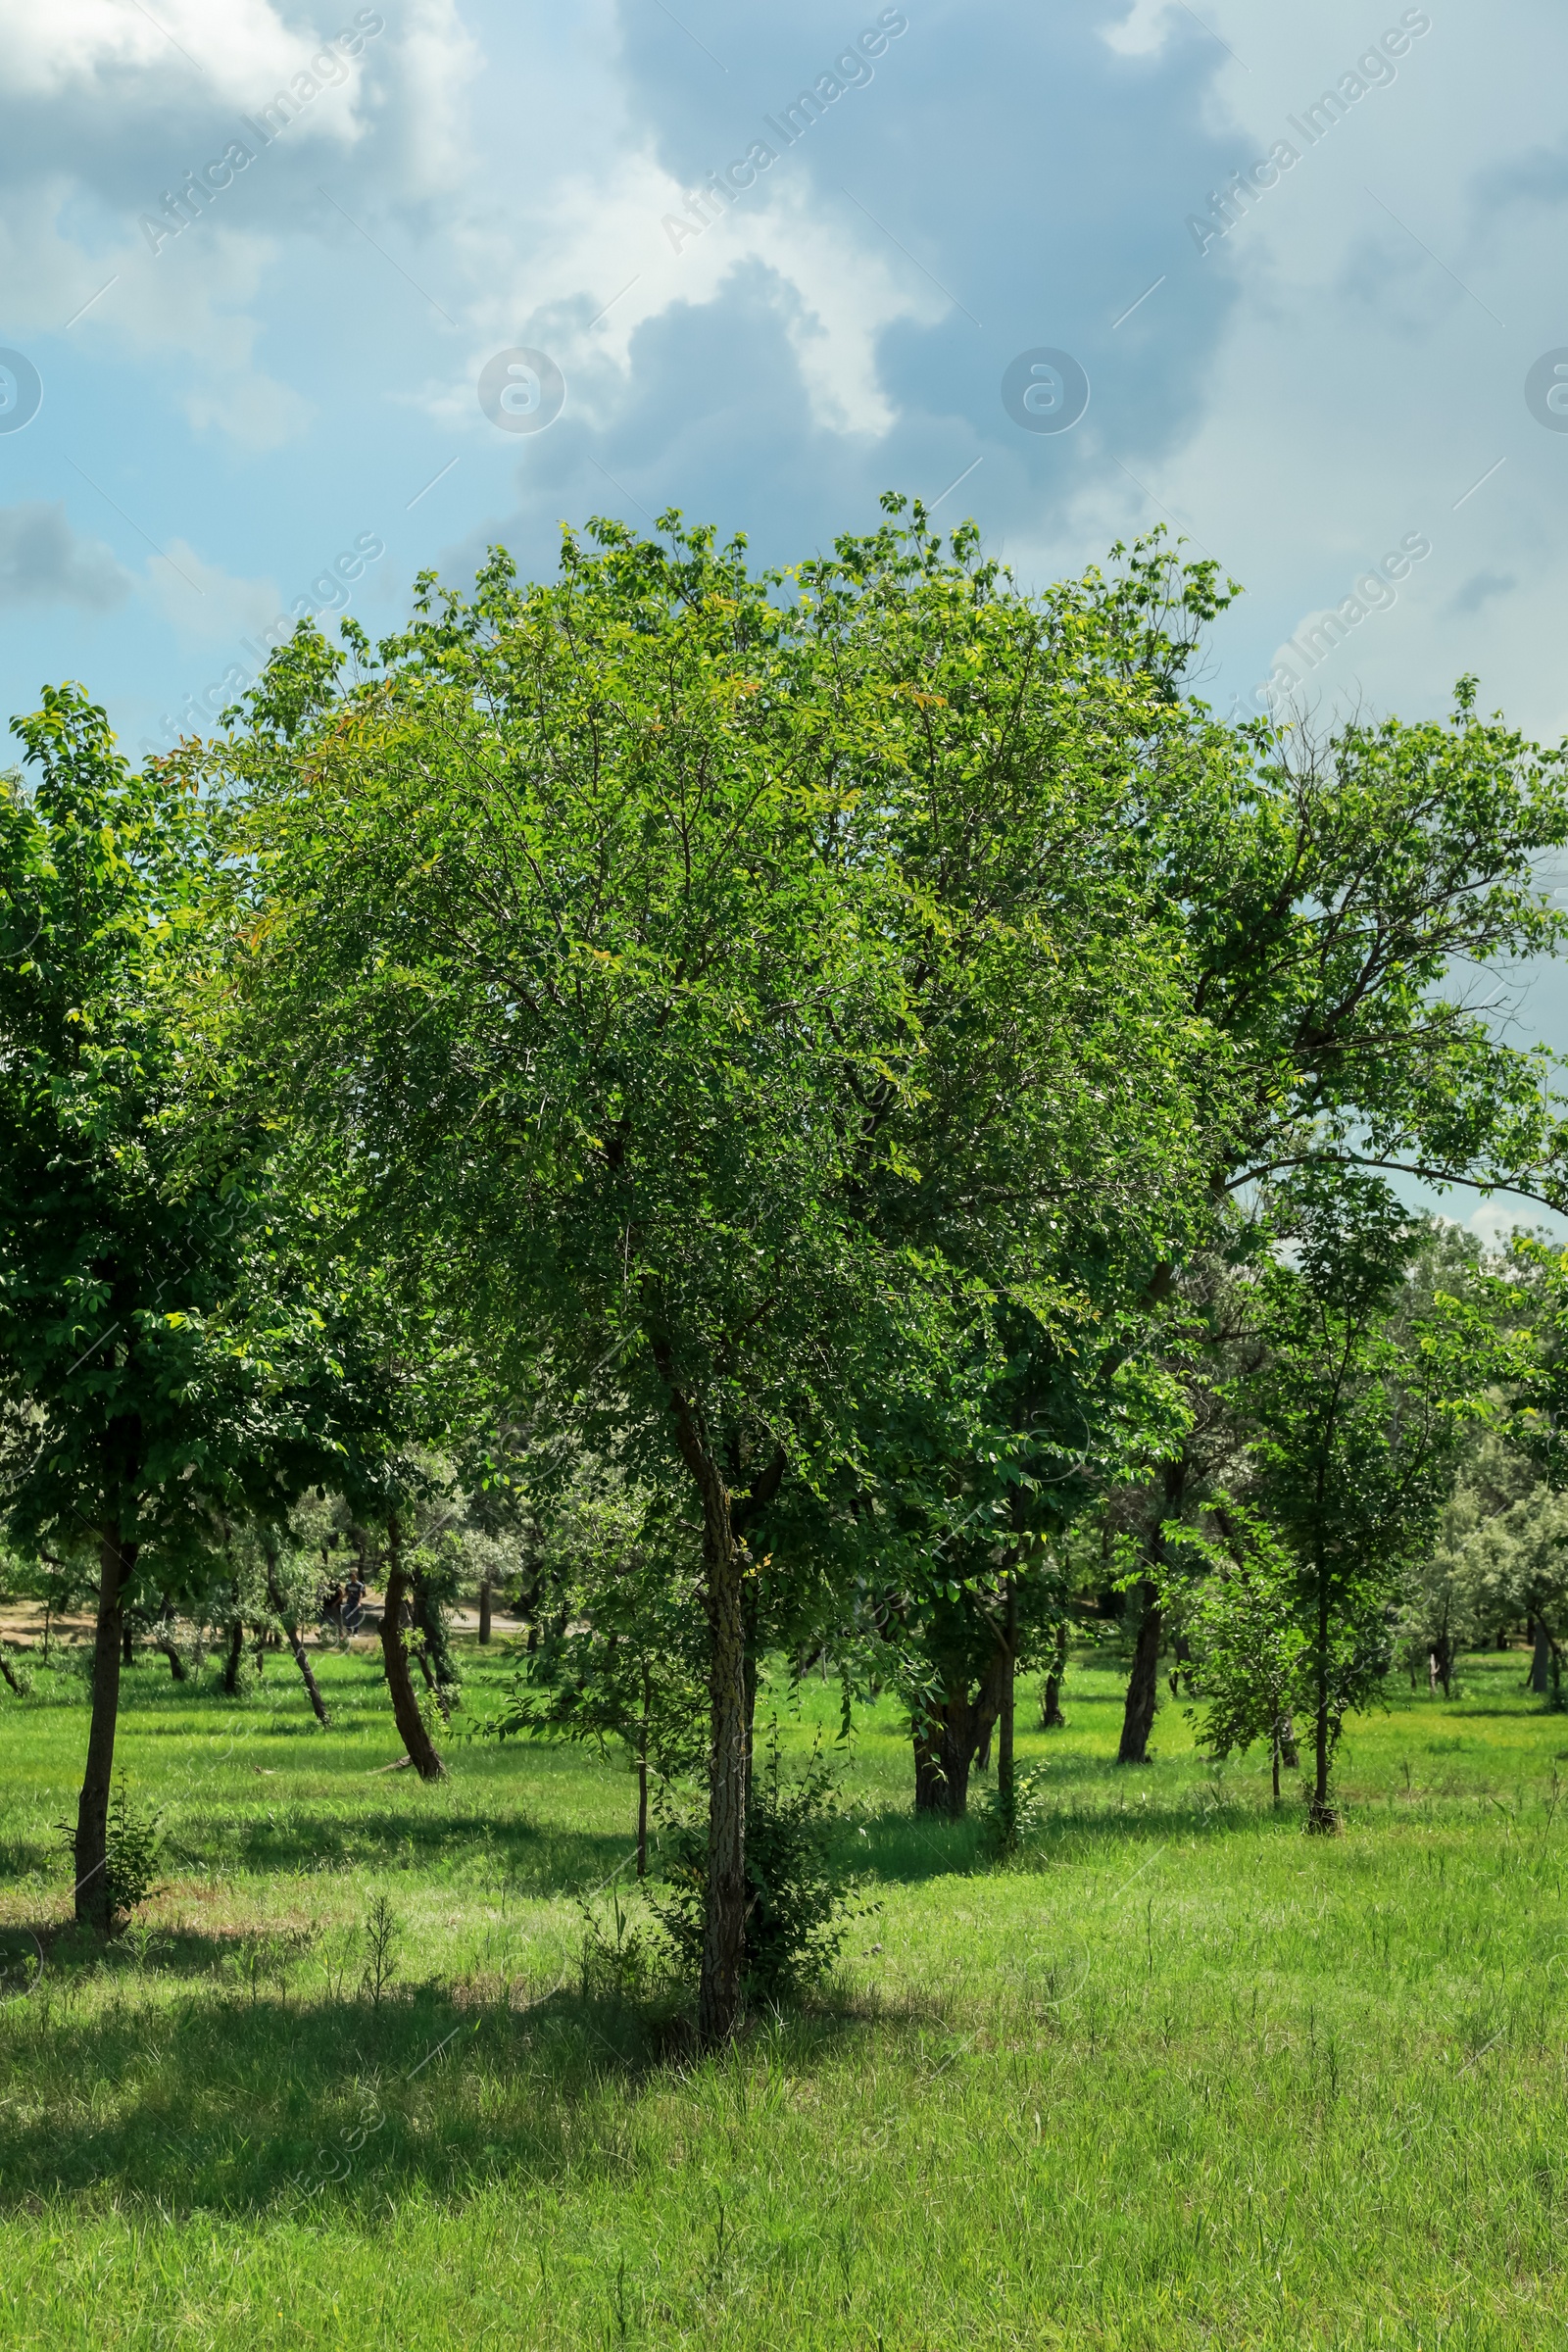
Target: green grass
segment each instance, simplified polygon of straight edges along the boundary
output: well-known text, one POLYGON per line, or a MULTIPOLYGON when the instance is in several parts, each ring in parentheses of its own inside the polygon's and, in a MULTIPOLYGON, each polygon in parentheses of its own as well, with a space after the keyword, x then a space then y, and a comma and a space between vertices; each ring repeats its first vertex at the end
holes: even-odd
MULTIPOLYGON (((1525 1697, 1519 1655, 1472 1660, 1455 1703, 1392 1691, 1392 1712, 1352 1724, 1341 1776, 1348 1834, 1308 1840, 1297 1799, 1274 1815, 1259 1758, 1218 1775, 1194 1757, 1180 1708, 1162 1711, 1150 1769, 1115 1767, 1116 1678, 1075 1665, 1065 1732, 1021 1740, 1023 1768, 1047 1762, 1025 1853, 1007 1870, 984 1863, 979 1830, 915 1824, 907 1753, 890 1707, 865 1725, 845 1779, 844 1838, 876 1909, 857 1917, 839 1980, 806 2010, 758 2020, 725 2058, 694 2062, 665 2017, 580 1997, 581 1897, 629 1852, 630 1777, 570 1750, 454 1744, 448 1786, 375 1772, 398 1751, 370 1659, 324 1661, 335 1729, 315 1730, 285 1654, 241 1704, 142 1661, 131 1675, 120 1749, 133 1792, 163 1808, 166 1883, 136 1938, 100 1951, 64 1931, 70 1879, 55 1826, 71 1812, 87 1721, 78 1684, 41 1675, 30 1699, 0 1698, 0 1946, 15 1960, 35 1930, 49 1953, 36 1988, 0 2002, 0 2342, 55 2346, 449 2346, 1107 2347, 1551 2346, 1568 2343, 1567 1804, 1556 1804, 1568 1724, 1525 1697), (381 1895, 402 1927, 401 1966, 379 2006, 357 1988, 364 1919, 381 1895)), ((792 1743, 836 1723, 836 1691, 812 1688, 792 1743)), ((468 1652, 475 1683, 505 1670, 468 1652)))

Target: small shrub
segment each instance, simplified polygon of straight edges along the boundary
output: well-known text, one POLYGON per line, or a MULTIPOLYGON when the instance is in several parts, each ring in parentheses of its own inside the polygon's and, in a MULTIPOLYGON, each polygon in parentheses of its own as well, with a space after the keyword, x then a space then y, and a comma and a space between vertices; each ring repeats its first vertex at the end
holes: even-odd
POLYGON ((106 1837, 106 1883, 111 1912, 117 1918, 128 1918, 152 1891, 156 1879, 159 1838, 158 1816, 133 1804, 122 1775, 118 1778, 108 1810, 106 1837))
POLYGON ((397 1971, 399 1946, 402 1940, 402 1927, 385 1895, 377 1895, 371 1903, 363 1928, 364 1965, 361 1978, 361 1988, 377 2011, 397 1971))
POLYGON ((633 1925, 616 1889, 612 1889, 610 1919, 602 1919, 585 1899, 579 1904, 585 1925, 580 1959, 581 1989, 584 1999, 631 2001, 647 1996, 666 1970, 658 1941, 642 1927, 633 1925))
MULTIPOLYGON (((820 1981, 829 1970, 849 1933, 854 1882, 831 1858, 831 1831, 838 1812, 836 1778, 821 1756, 819 1738, 803 1772, 790 1780, 783 1775, 777 1716, 771 1719, 764 1758, 755 1764, 747 1810, 746 1868, 749 1890, 742 1976, 748 1997, 774 1997, 820 1981)), ((683 1972, 694 1977, 700 1965, 704 1930, 707 1828, 687 1821, 675 1824, 668 1843, 667 1897, 655 1904, 683 1972)))

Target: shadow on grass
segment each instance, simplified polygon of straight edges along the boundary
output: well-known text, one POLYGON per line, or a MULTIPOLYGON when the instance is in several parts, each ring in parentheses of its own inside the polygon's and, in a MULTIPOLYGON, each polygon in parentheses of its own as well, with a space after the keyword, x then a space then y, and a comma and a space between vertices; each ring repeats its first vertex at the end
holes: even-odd
MULTIPOLYGON (((695 2056, 685 2010, 673 1998, 637 2004, 588 1999, 572 1988, 510 1985, 493 1998, 427 1985, 386 2001, 185 2000, 170 2011, 117 2003, 82 2021, 37 1998, 12 2011, 0 2049, 0 2213, 100 2191, 120 2205, 244 2214, 346 2204, 363 2211, 415 2190, 457 2200, 490 2178, 545 2186, 567 2174, 626 2178, 643 2162, 629 2125, 631 2095, 687 2075, 695 2056), (6 2079, 27 2084, 24 2108, 4 2098, 6 2079)), ((766 2036, 779 2069, 799 2074, 896 2013, 843 2001, 759 2019, 743 2039, 766 2036)), ((917 2031, 945 2030, 936 2015, 922 2013, 917 2031)))
MULTIPOLYGON (((1189 1839, 1220 1840, 1300 1827, 1303 1803, 1292 1792, 1277 1807, 1209 1796, 1205 1784, 1145 1803, 1058 1804, 1026 1829, 1012 1868, 1046 1867, 1054 1862, 1089 1859, 1103 1849, 1189 1839)), ((988 1871, 997 1864, 990 1809, 982 1798, 958 1824, 892 1809, 842 1824, 835 1840, 836 1858, 858 1875, 882 1883, 911 1885, 946 1875, 988 1871)), ((1119 1787, 1114 1781, 1107 1786, 1107 1797, 1119 1787)))

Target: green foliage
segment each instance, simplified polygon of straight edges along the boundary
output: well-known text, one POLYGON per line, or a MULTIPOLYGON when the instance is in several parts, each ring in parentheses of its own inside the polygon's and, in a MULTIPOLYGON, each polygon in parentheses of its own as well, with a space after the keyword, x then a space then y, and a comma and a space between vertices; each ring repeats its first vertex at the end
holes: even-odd
MULTIPOLYGON (((777 1714, 770 1718, 764 1757, 754 1766, 748 1795, 746 1841, 747 1898, 743 1977, 749 1999, 766 2001, 814 1985, 829 1972, 850 1930, 855 1892, 853 1878, 834 1854, 833 1825, 838 1813, 838 1778, 821 1754, 819 1739, 803 1764, 791 1774, 785 1772, 777 1714)), ((683 1975, 694 1980, 702 1951, 705 1914, 707 1847, 703 1831, 689 1823, 673 1823, 666 1840, 665 1893, 653 1899, 683 1975)))
POLYGON ((108 1812, 106 1882, 111 1913, 117 1919, 128 1918, 147 1898, 156 1883, 160 1844, 159 1821, 155 1812, 138 1806, 130 1796, 123 1773, 117 1778, 108 1812))
POLYGON ((1196 1715, 1200 1748, 1220 1762, 1261 1740, 1276 1746, 1309 1695, 1310 1635, 1298 1611, 1298 1567, 1294 1556, 1258 1514, 1233 1502, 1215 1511, 1219 1539, 1206 1547, 1208 1572, 1186 1610, 1185 1623, 1195 1651, 1188 1684, 1201 1704, 1196 1715))

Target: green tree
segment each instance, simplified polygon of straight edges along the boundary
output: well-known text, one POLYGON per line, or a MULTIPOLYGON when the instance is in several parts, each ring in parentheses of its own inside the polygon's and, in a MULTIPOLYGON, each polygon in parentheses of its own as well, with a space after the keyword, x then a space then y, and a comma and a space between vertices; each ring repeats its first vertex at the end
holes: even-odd
MULTIPOLYGON (((1216 1200, 1236 1196, 1306 1159, 1412 1172, 1432 1182, 1512 1190, 1561 1205, 1565 1196, 1560 1128, 1544 1052, 1512 1046, 1457 979, 1478 964, 1559 952, 1565 923, 1540 880, 1539 858, 1568 838, 1562 749, 1544 751, 1501 721, 1477 716, 1474 679, 1461 679, 1448 722, 1353 721, 1322 742, 1299 730, 1242 729, 1235 759, 1190 767, 1154 818, 1173 904, 1181 907, 1191 947, 1191 1006, 1232 1046, 1228 1131, 1210 1174, 1216 1200)), ((1157 1662, 1163 1632, 1156 1521, 1121 1745, 1123 1761, 1142 1760, 1157 1698, 1157 1662)))
POLYGON ((1273 1799, 1279 1802, 1281 1764, 1296 1768, 1295 1714, 1309 1696, 1310 1637, 1298 1612, 1298 1575, 1293 1554, 1262 1519, 1234 1501, 1211 1508, 1215 1536, 1205 1547, 1207 1569, 1185 1618, 1195 1656, 1189 1684, 1198 1701, 1197 1734, 1200 1746, 1220 1761, 1262 1740, 1270 1750, 1273 1799))
POLYGON ((235 1133, 215 1148, 186 1014, 193 985, 217 953, 209 911, 214 875, 205 808, 184 778, 158 762, 136 775, 118 755, 105 716, 75 687, 60 688, 18 726, 36 784, 10 777, 0 789, 0 1501, 10 1542, 24 1554, 72 1570, 95 1553, 97 1589, 90 1727, 75 1836, 76 1916, 102 1929, 110 1923, 105 1843, 126 1607, 140 1599, 147 1615, 208 1569, 212 1512, 277 1517, 304 1484, 341 1456, 375 1376, 354 1353, 341 1298, 314 1289, 258 1173, 253 1138, 235 1133))
POLYGON ((696 1768, 704 1757, 705 1669, 700 1581, 695 1544, 676 1527, 669 1504, 580 1465, 576 1476, 538 1509, 542 1538, 531 1552, 533 1606, 545 1622, 542 1637, 519 1663, 509 1703, 486 1728, 505 1738, 520 1734, 624 1746, 637 1780, 636 1876, 647 1877, 651 1788, 696 1768))
POLYGON ((1494 1409, 1489 1392, 1518 1369, 1519 1356, 1481 1298, 1443 1292, 1413 1304, 1406 1294, 1424 1235, 1380 1178, 1331 1165, 1298 1171, 1287 1198, 1293 1250, 1269 1263, 1258 1277, 1259 1321, 1267 1354, 1239 1400, 1249 1417, 1256 1471, 1250 1497, 1294 1556, 1296 1610, 1306 1637, 1304 1666, 1313 1718, 1314 1779, 1308 1825, 1321 1831, 1338 1826, 1330 1791, 1333 1760, 1346 1715, 1375 1694, 1392 1659, 1394 1620, 1405 1579, 1430 1550, 1457 1467, 1465 1425, 1494 1409))

